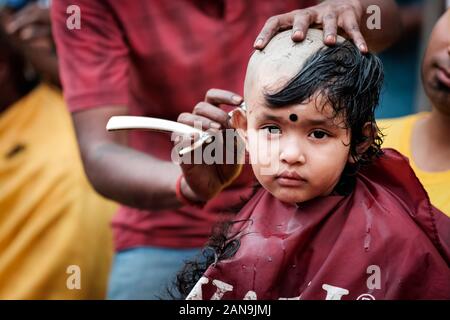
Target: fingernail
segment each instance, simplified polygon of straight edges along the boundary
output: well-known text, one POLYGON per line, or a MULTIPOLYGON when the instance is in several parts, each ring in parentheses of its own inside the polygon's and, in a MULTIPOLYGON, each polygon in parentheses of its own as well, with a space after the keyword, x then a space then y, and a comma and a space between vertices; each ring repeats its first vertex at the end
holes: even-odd
POLYGON ((367 48, 364 44, 360 44, 359 47, 360 50, 364 52, 368 51, 367 50, 367 48))
POLYGON ((299 30, 297 30, 293 33, 293 37, 299 38, 303 38, 303 32, 299 30))
POLYGON ((239 103, 242 101, 242 97, 235 95, 234 96, 233 94, 232 99, 234 102, 239 103))
POLYGON ((255 43, 254 46, 254 47, 258 47, 262 45, 263 41, 261 38, 258 38, 255 43))
POLYGON ((221 128, 221 124, 214 122, 213 121, 210 125, 211 128, 215 129, 219 129, 221 128))
POLYGON ((327 42, 335 42, 335 36, 330 34, 330 36, 329 34, 326 38, 327 42))

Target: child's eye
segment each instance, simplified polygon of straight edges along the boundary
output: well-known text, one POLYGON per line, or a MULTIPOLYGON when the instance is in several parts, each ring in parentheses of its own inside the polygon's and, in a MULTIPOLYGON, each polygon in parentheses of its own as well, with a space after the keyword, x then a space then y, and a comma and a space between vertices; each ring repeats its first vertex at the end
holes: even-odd
POLYGON ((281 129, 278 127, 274 125, 269 125, 262 128, 262 129, 267 131, 269 133, 274 135, 279 134, 281 133, 281 129))
POLYGON ((310 136, 316 139, 322 139, 328 136, 329 136, 326 132, 319 130, 314 130, 314 131, 310 133, 310 136))

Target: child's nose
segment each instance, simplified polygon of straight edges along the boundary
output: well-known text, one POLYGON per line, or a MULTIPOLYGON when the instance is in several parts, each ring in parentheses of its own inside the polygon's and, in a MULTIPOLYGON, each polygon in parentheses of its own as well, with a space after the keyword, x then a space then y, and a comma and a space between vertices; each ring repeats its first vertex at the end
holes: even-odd
POLYGON ((285 163, 291 165, 298 163, 299 164, 304 164, 306 161, 305 153, 305 149, 301 147, 301 143, 297 140, 295 141, 291 141, 286 144, 287 145, 282 146, 282 149, 280 155, 280 160, 285 163))

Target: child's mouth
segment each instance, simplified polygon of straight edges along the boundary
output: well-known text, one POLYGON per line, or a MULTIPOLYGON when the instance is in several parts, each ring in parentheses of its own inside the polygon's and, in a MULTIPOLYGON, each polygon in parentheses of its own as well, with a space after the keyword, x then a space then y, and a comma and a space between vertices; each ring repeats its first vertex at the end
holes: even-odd
POLYGON ((300 176, 300 175, 295 172, 294 172, 285 171, 280 174, 276 176, 276 180, 280 186, 285 187, 299 187, 305 184, 306 180, 300 176))

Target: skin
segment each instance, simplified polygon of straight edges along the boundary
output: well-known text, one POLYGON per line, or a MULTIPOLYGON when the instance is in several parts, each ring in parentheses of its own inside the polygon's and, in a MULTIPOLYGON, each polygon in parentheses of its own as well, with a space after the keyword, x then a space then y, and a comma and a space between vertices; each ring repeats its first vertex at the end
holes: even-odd
MULTIPOLYGON (((344 119, 339 116, 331 120, 333 112, 331 106, 322 104, 322 97, 316 96, 303 103, 281 108, 269 108, 265 100, 264 92, 277 91, 282 87, 294 76, 309 57, 324 45, 322 41, 323 33, 317 30, 310 30, 307 35, 309 42, 293 46, 288 32, 279 33, 262 52, 255 52, 249 63, 244 87, 245 99, 249 111, 235 115, 233 122, 246 143, 254 173, 261 185, 281 201, 293 203, 306 201, 319 196, 330 194, 339 180, 341 174, 349 158, 349 148, 350 134, 342 124, 344 119), (279 176, 285 172, 298 175, 298 179, 287 179, 279 176), (289 120, 290 114, 296 114, 299 120, 294 123, 289 120)), ((342 37, 337 41, 343 41, 342 37)))
POLYGON ((60 86, 58 71, 58 65, 54 43, 51 36, 51 25, 49 9, 42 7, 35 3, 31 3, 19 11, 14 13, 4 10, 0 13, 0 20, 2 25, 9 37, 11 43, 17 51, 19 51, 41 76, 44 80, 57 86, 60 86))
POLYGON ((430 100, 432 105, 431 113, 417 122, 414 127, 411 139, 412 151, 413 158, 417 166, 424 171, 435 172, 450 170, 450 142, 448 138, 450 135, 450 37, 448 31, 450 28, 450 10, 447 10, 441 17, 435 26, 430 37, 429 43, 422 64, 422 80, 426 93, 430 100))
MULTIPOLYGON (((347 162, 352 160, 350 154, 350 143, 351 133, 345 128, 343 115, 333 116, 333 109, 329 104, 323 103, 323 97, 316 95, 302 103, 279 108, 270 108, 265 101, 265 92, 276 92, 288 82, 298 71, 309 57, 324 45, 322 41, 323 32, 318 30, 309 30, 307 34, 309 41, 293 46, 288 31, 275 36, 262 52, 255 52, 251 58, 247 70, 244 88, 244 94, 248 112, 237 113, 233 118, 233 123, 246 144, 255 176, 262 186, 280 200, 289 203, 297 203, 307 201, 316 197, 329 195, 336 185, 347 162), (298 176, 293 179, 282 177, 283 173, 298 176), (290 120, 291 115, 297 115, 297 121, 290 120)), ((339 37, 337 41, 342 42, 343 38, 339 37)))
POLYGON ((328 104, 321 108, 316 105, 316 99, 312 99, 304 104, 298 104, 287 107, 272 109, 258 101, 263 101, 263 88, 255 84, 246 99, 250 107, 246 116, 242 114, 236 116, 235 120, 238 130, 246 142, 255 176, 262 186, 280 200, 289 203, 297 203, 306 201, 316 197, 329 195, 336 185, 346 164, 351 158, 349 149, 350 133, 342 124, 343 118, 339 117, 332 120, 333 110, 328 104), (298 174, 298 179, 291 179, 280 177, 282 173, 298 174), (299 120, 295 123, 289 120, 289 115, 293 111, 298 115, 299 120), (270 160, 271 170, 267 173, 267 160, 270 160), (278 146, 270 149, 270 144, 278 146), (259 159, 260 154, 264 157, 259 159))
MULTIPOLYGON (((281 201, 292 203, 306 201, 319 196, 329 195, 336 185, 346 164, 354 161, 350 154, 350 131, 343 125, 344 119, 341 114, 333 118, 333 111, 330 105, 324 104, 321 96, 316 95, 302 103, 279 108, 269 108, 265 99, 265 93, 272 90, 276 91, 283 86, 294 76, 309 57, 324 45, 322 41, 322 30, 308 30, 308 41, 293 45, 288 32, 283 32, 274 37, 264 51, 256 51, 250 59, 245 80, 244 93, 247 111, 237 110, 231 118, 230 125, 237 129, 246 146, 254 173, 261 185, 281 201), (284 173, 297 174, 299 178, 291 179, 280 177, 284 173), (298 115, 297 121, 289 120, 292 114, 298 115)), ((190 115, 190 121, 178 120, 191 125, 196 121, 211 121, 217 113, 217 109, 210 105, 202 104, 201 118, 196 110, 190 115)), ((194 175, 186 174, 186 180, 197 186, 201 185, 194 175)), ((357 152, 364 152, 371 143, 369 138, 366 143, 358 147, 357 152)), ((370 123, 367 123, 364 132, 370 133, 370 123)), ((210 190, 210 194, 204 193, 205 198, 214 193, 210 190)), ((196 165, 197 169, 201 170, 201 165, 196 165)), ((218 184, 217 191, 222 190, 218 184)), ((182 164, 183 172, 187 173, 182 164)), ((341 37, 337 41, 344 41, 341 37)))
MULTIPOLYGON (((212 166, 203 166, 189 167, 159 160, 149 155, 134 150, 126 146, 126 133, 122 132, 113 134, 105 132, 104 128, 107 121, 111 116, 128 114, 127 106, 105 106, 93 109, 77 112, 72 115, 75 128, 86 173, 94 188, 101 194, 126 205, 144 209, 157 210, 178 208, 182 205, 176 197, 175 188, 177 179, 182 172, 186 175, 181 181, 182 193, 192 201, 206 201, 222 190, 235 176, 240 170, 240 166, 215 166, 213 171, 212 166), (135 170, 129 170, 131 165, 135 170), (160 172, 166 173, 161 176, 160 172)), ((217 123, 214 129, 224 129, 231 128, 225 111, 218 108, 219 104, 226 104, 232 106, 238 106, 242 101, 242 97, 235 93, 224 90, 213 89, 207 93, 204 100, 196 105, 192 113, 183 114, 178 118, 179 122, 193 125, 196 120, 202 123, 203 128, 214 128, 211 123, 217 123)), ((360 22, 358 16, 361 8, 351 5, 355 0, 341 0, 340 4, 344 6, 345 10, 341 10, 342 6, 335 6, 334 1, 327 1, 326 12, 332 12, 341 19, 322 21, 328 29, 338 29, 338 24, 344 21, 348 31, 353 35, 360 22)), ((392 42, 392 33, 377 32, 377 37, 368 36, 366 40, 370 47, 387 46, 392 42)), ((382 10, 382 18, 390 21, 395 18, 395 10, 382 10)), ((311 19, 306 25, 314 24, 311 19)), ((267 27, 262 32, 266 34, 267 27)), ((300 37, 294 40, 301 41, 300 37)), ((265 37, 265 42, 270 39, 265 37)))
POLYGON ((303 41, 310 25, 315 24, 321 26, 324 31, 323 38, 325 45, 332 45, 336 43, 338 34, 345 34, 354 41, 355 45, 364 53, 370 50, 376 52, 381 51, 397 40, 401 33, 402 24, 398 18, 400 11, 394 0, 334 0, 330 1, 325 1, 315 6, 308 8, 294 11, 272 17, 267 20, 263 28, 257 37, 254 44, 255 49, 263 49, 274 35, 280 31, 292 28, 291 37, 293 41, 303 41), (369 30, 366 26, 365 22, 369 16, 366 12, 369 5, 376 5, 380 8, 381 18, 381 30, 369 30), (389 32, 383 32, 385 30, 389 32))

